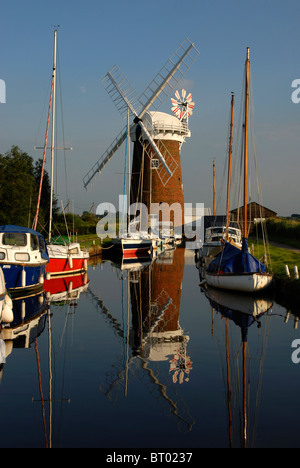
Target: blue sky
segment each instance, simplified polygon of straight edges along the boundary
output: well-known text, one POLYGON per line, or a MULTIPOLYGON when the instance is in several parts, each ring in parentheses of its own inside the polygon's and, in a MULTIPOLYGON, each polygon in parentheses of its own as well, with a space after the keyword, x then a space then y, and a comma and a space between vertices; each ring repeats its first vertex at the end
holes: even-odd
MULTIPOLYGON (((256 0, 249 1, 191 0, 116 1, 88 0, 84 2, 64 0, 45 2, 33 0, 2 0, 0 19, 1 56, 0 77, 6 83, 6 103, 0 103, 0 153, 5 153, 15 144, 35 158, 41 157, 41 153, 33 150, 34 145, 43 145, 46 122, 53 53, 53 27, 59 24, 58 43, 62 105, 58 104, 58 125, 62 108, 66 145, 74 148, 72 152, 66 152, 68 172, 66 189, 63 154, 59 154, 57 166, 57 196, 65 202, 67 197, 74 201, 75 211, 79 213, 103 202, 111 202, 117 205, 118 195, 122 193, 124 162, 124 146, 114 156, 88 192, 83 188, 82 178, 111 143, 125 124, 103 87, 100 80, 115 63, 119 66, 138 93, 143 91, 168 58, 187 36, 200 52, 196 61, 188 71, 182 84, 193 96, 196 106, 190 121, 191 138, 182 146, 182 165, 185 202, 200 202, 212 207, 212 160, 216 159, 217 189, 221 187, 226 155, 231 91, 235 91, 237 123, 240 105, 246 48, 250 46, 250 53, 255 121, 256 150, 259 161, 263 204, 284 216, 300 212, 299 156, 300 140, 300 105, 292 102, 292 81, 300 78, 299 50, 300 38, 300 1, 256 0)), ((168 102, 163 110, 169 112, 171 106, 168 102)))

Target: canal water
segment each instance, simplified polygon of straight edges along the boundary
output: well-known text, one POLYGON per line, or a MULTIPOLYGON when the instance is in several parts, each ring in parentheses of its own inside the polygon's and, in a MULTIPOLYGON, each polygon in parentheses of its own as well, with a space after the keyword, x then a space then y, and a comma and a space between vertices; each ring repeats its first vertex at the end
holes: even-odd
POLYGON ((294 340, 299 339, 298 318, 283 307, 264 297, 254 299, 201 289, 193 252, 178 248, 167 252, 148 265, 122 265, 108 259, 104 261, 91 259, 87 276, 45 282, 47 293, 14 301, 15 323, 1 331, 1 351, 2 357, 0 395, 1 419, 0 447, 130 448, 189 449, 219 447, 300 447, 298 424, 300 409, 300 366, 297 362, 297 348, 292 347, 294 340))

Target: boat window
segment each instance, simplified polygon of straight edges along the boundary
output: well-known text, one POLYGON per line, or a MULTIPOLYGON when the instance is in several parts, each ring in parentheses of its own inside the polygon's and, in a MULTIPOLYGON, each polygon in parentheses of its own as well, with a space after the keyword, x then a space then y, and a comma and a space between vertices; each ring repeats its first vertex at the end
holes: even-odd
POLYGON ((13 232, 11 233, 4 233, 3 236, 3 243, 4 245, 15 246, 26 246, 27 244, 26 234, 24 233, 13 232))
POLYGON ((71 248, 67 251, 71 254, 79 254, 79 250, 76 246, 75 248, 71 248))
POLYGON ((39 237, 38 239, 40 251, 42 253, 47 253, 45 241, 43 237, 39 237))
POLYGON ((3 260, 5 257, 5 253, 4 252, 0 252, 0 260, 3 260))
POLYGON ((30 260, 30 257, 28 253, 24 252, 16 252, 15 255, 15 259, 16 261, 20 261, 24 262, 25 260, 25 262, 30 260))
POLYGON ((32 235, 31 233, 31 249, 33 250, 37 250, 38 248, 38 237, 36 235, 32 235))

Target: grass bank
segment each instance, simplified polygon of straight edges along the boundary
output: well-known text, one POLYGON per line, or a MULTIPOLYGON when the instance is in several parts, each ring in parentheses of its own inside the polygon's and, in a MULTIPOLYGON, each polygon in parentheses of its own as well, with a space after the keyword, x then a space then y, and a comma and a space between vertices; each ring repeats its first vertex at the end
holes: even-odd
MULTIPOLYGON (((272 245, 269 245, 269 247, 271 262, 270 268, 274 275, 274 280, 272 288, 272 295, 276 301, 278 303, 285 307, 289 308, 299 316, 300 310, 299 306, 300 290, 300 280, 295 279, 294 274, 294 266, 297 266, 300 270, 300 253, 289 250, 288 246, 285 248, 272 245), (285 266, 287 264, 290 272, 290 277, 287 277, 285 266)), ((254 240, 250 238, 248 243, 250 247, 253 240, 254 248, 254 256, 257 258, 262 259, 264 250, 261 242, 257 245, 255 245, 254 240)), ((280 239, 280 240, 282 244, 282 239, 280 239)))
POLYGON ((266 220, 266 227, 268 234, 269 240, 295 247, 296 248, 300 248, 300 220, 297 218, 272 218, 266 220))
MULTIPOLYGON (((280 247, 270 244, 269 249, 271 260, 269 267, 276 277, 281 278, 286 278, 285 265, 288 265, 290 271, 292 276, 295 264, 300 269, 300 253, 294 251, 287 248, 280 247)), ((263 261, 264 249, 261 241, 257 244, 256 240, 249 238, 249 247, 250 249, 253 243, 254 248, 253 255, 257 258, 263 261)))

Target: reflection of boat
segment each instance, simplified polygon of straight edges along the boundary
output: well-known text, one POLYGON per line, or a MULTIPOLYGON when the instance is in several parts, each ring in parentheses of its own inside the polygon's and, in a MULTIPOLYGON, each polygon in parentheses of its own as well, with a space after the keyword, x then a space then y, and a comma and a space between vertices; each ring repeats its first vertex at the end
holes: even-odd
POLYGON ((250 63, 249 59, 249 47, 247 50, 245 83, 245 104, 244 127, 243 132, 244 168, 243 189, 244 187, 243 228, 242 250, 224 241, 224 248, 209 264, 206 271, 206 280, 209 285, 218 288, 249 292, 255 292, 265 288, 271 284, 274 275, 267 273, 267 268, 263 263, 252 256, 248 250, 248 245, 247 241, 248 235, 247 203, 248 191, 248 131, 249 97, 250 63))
POLYGON ((51 302, 77 300, 82 292, 88 288, 89 281, 88 277, 86 273, 83 274, 65 275, 54 277, 44 282, 44 287, 46 294, 47 299, 51 302))
MULTIPOLYGON (((213 312, 219 312, 225 328, 221 327, 225 341, 224 346, 224 352, 220 356, 226 369, 224 369, 224 378, 227 401, 227 408, 229 439, 230 448, 236 444, 245 448, 249 446, 250 424, 254 427, 257 416, 257 405, 260 400, 259 392, 261 388, 262 368, 262 361, 264 354, 265 340, 267 336, 268 321, 265 322, 265 329, 263 333, 255 333, 248 336, 249 328, 256 323, 258 331, 262 326, 262 317, 268 313, 272 306, 272 302, 268 299, 251 295, 239 294, 207 287, 205 293, 210 303, 213 312), (255 336, 263 338, 261 346, 256 343, 254 356, 249 355, 250 343, 255 336), (258 381, 251 387, 256 389, 257 393, 256 398, 251 398, 250 391, 250 376, 252 381, 255 377, 258 381), (236 352, 234 349, 235 327, 230 328, 230 324, 236 325, 240 331, 237 335, 236 352), (259 363, 257 373, 254 368, 249 369, 253 361, 259 363), (255 413, 252 420, 253 409, 255 413), (250 403, 254 401, 254 406, 250 403)), ((216 320, 214 319, 214 328, 216 328, 216 320)))
POLYGON ((0 264, 3 270, 7 290, 12 294, 23 294, 25 290, 30 290, 38 288, 43 284, 46 269, 49 259, 45 241, 42 235, 34 230, 24 227, 12 225, 4 225, 0 227, 0 264))
POLYGON ((271 300, 250 295, 233 293, 233 292, 208 287, 206 290, 206 295, 209 300, 211 304, 215 309, 220 311, 224 316, 228 316, 233 313, 238 313, 241 317, 243 313, 244 314, 255 318, 265 313, 272 307, 273 303, 271 300))
POLYGON ((44 331, 47 313, 47 305, 44 291, 37 294, 28 295, 13 299, 13 313, 14 317, 11 323, 2 328, 1 333, 1 338, 5 345, 5 358, 11 353, 13 348, 29 348, 35 339, 44 331))
POLYGON ((106 260, 111 261, 112 265, 122 272, 122 271, 126 270, 135 271, 140 270, 150 265, 151 263, 151 259, 147 258, 146 259, 140 258, 136 259, 128 258, 124 258, 114 257, 106 260))

